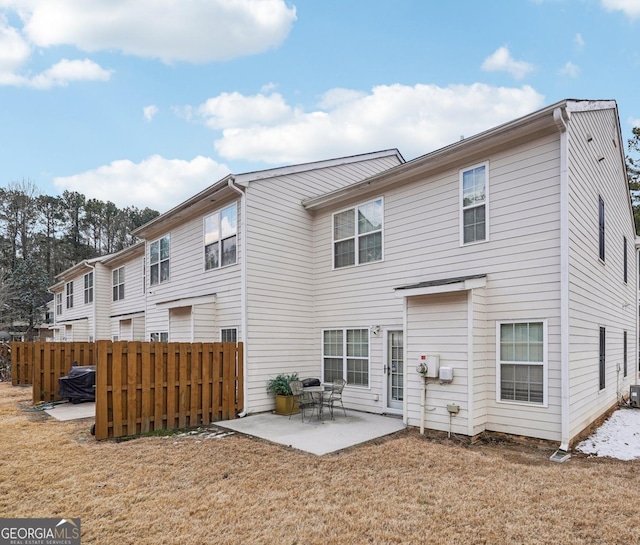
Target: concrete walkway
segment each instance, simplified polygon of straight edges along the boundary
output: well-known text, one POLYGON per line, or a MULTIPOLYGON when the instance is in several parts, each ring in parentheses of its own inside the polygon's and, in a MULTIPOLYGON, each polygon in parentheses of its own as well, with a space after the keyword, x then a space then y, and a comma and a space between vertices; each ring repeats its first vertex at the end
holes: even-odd
POLYGON ((315 416, 302 422, 300 413, 290 417, 277 415, 273 413, 262 413, 238 419, 219 422, 215 422, 215 426, 235 431, 318 455, 322 455, 334 452, 402 430, 406 427, 401 418, 384 416, 348 410, 346 416, 336 408, 335 420, 330 420, 328 416, 319 421, 315 416))

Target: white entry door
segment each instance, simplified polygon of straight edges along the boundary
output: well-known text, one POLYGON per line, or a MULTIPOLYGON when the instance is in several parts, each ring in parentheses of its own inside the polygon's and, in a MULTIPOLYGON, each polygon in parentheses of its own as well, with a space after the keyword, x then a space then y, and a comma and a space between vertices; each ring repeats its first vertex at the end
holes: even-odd
POLYGON ((403 361, 403 333, 401 330, 387 331, 387 345, 386 356, 383 370, 386 375, 386 408, 391 412, 401 412, 403 408, 404 390, 403 361))

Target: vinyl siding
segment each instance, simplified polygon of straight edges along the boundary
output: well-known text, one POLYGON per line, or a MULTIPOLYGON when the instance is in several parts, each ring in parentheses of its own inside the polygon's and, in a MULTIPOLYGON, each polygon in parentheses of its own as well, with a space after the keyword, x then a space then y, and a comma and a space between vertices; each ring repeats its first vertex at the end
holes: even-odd
MULTIPOLYGON (((215 320, 230 321, 236 324, 240 324, 240 263, 242 259, 240 239, 243 235, 243 219, 241 215, 240 201, 236 201, 238 213, 237 220, 237 263, 214 270, 204 270, 204 217, 230 204, 234 201, 212 203, 210 209, 184 222, 165 234, 170 235, 170 280, 156 285, 150 285, 149 262, 149 245, 157 239, 148 240, 146 245, 147 267, 147 300, 146 329, 147 335, 152 332, 168 331, 170 339, 174 340, 172 333, 169 329, 169 310, 160 306, 164 303, 186 299, 189 306, 188 298, 215 295, 215 320)), ((201 341, 215 341, 217 337, 217 325, 207 332, 200 328, 198 334, 201 341)))
POLYGON ((110 320, 111 300, 111 270, 100 263, 96 263, 94 273, 94 296, 95 328, 95 340, 111 340, 111 324, 110 320))
POLYGON ((570 279, 570 438, 574 437, 617 401, 618 393, 628 395, 630 383, 635 383, 637 364, 636 324, 635 319, 637 309, 635 233, 629 205, 624 169, 617 146, 617 120, 612 109, 589 112, 573 112, 569 128, 569 192, 570 252, 569 257, 570 279), (606 389, 599 389, 599 327, 606 327, 606 389), (598 196, 603 196, 605 204, 605 262, 600 262, 598 249, 599 231, 598 196), (624 380, 622 370, 623 344, 623 333, 628 330, 628 376, 624 380), (628 245, 628 284, 623 282, 623 239, 626 235, 628 245))
MULTIPOLYGON (((314 223, 315 317, 318 328, 386 326, 402 322, 402 299, 395 296, 394 288, 419 282, 478 274, 487 274, 484 310, 485 333, 474 331, 474 343, 480 350, 474 376, 486 389, 477 393, 477 401, 486 413, 486 429, 520 434, 524 427, 533 437, 557 439, 560 433, 560 387, 549 386, 549 407, 543 408, 496 402, 495 381, 496 370, 495 323, 499 320, 549 320, 549 382, 560 378, 560 249, 559 134, 554 132, 540 135, 530 141, 495 150, 482 157, 475 156, 435 174, 377 193, 362 193, 348 204, 341 204, 340 209, 378 197, 384 197, 384 261, 332 270, 331 210, 318 210, 314 223), (459 170, 484 161, 489 163, 489 241, 461 247, 459 225, 459 170)), ((371 343, 371 390, 346 386, 344 397, 349 406, 380 413, 381 406, 374 401, 382 384, 383 350, 371 343)), ((407 356, 407 386, 415 390, 420 378, 415 372, 416 361, 407 356)), ((482 429, 482 420, 473 421, 474 429, 482 429)), ((463 415, 458 415, 456 422, 460 425, 463 415)), ((461 378, 454 378, 453 388, 461 378)), ((437 410, 446 410, 446 403, 437 410)), ((409 344, 407 354, 414 350, 409 344)))
POLYGON ((191 321, 192 317, 192 307, 181 307, 177 308, 173 308, 169 310, 169 342, 192 342, 192 325, 191 321))
POLYGON ((300 377, 321 375, 320 350, 319 346, 320 330, 315 326, 313 302, 314 286, 313 216, 303 208, 301 201, 345 186, 398 164, 398 159, 394 156, 316 169, 250 183, 246 191, 247 207, 247 243, 248 247, 247 278, 248 314, 247 373, 248 405, 252 411, 273 409, 273 397, 267 394, 265 388, 268 379, 282 372, 298 372, 300 377))
POLYGON ((467 334, 468 330, 467 293, 461 292, 415 297, 409 298, 407 309, 408 324, 407 335, 407 356, 409 364, 406 394, 408 402, 407 423, 414 426, 420 426, 420 406, 423 381, 415 371, 421 355, 439 355, 439 366, 448 366, 453 368, 454 380, 449 384, 440 384, 438 379, 427 379, 425 406, 425 428, 449 431, 449 414, 446 407, 450 402, 460 405, 460 413, 451 419, 451 432, 462 434, 468 434, 468 389, 467 334))
POLYGON ((138 255, 125 262, 110 268, 107 282, 109 293, 111 324, 111 335, 117 335, 122 340, 145 340, 144 330, 144 314, 146 306, 146 296, 143 284, 143 266, 144 260, 143 255, 138 255), (113 272, 121 267, 124 267, 124 298, 113 302, 113 272), (130 332, 130 337, 122 337, 121 321, 134 319, 142 320, 142 327, 132 325, 130 332), (143 316, 136 316, 141 313, 143 316))

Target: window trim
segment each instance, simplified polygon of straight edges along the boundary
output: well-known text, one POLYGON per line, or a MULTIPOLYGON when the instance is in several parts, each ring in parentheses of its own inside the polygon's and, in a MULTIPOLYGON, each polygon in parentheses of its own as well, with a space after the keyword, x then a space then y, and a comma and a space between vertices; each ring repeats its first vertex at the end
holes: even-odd
POLYGON ((459 170, 459 194, 458 198, 459 212, 459 244, 461 247, 484 243, 490 241, 490 216, 489 212, 490 198, 490 169, 489 160, 478 163, 463 168, 459 170), (481 167, 485 167, 485 198, 483 204, 476 204, 464 207, 464 186, 463 181, 464 177, 464 173, 481 167), (464 242, 464 211, 468 209, 480 207, 478 206, 485 206, 485 238, 481 240, 476 240, 469 242, 464 242))
POLYGON ((149 335, 150 342, 169 342, 169 338, 168 333, 167 331, 162 331, 158 332, 150 332, 149 335), (158 340, 154 340, 153 336, 158 336, 158 340))
POLYGON ((220 208, 204 216, 202 221, 203 235, 203 267, 205 271, 217 270, 234 265, 238 264, 238 209, 237 200, 225 206, 220 208), (221 225, 222 219, 222 212, 231 208, 235 208, 235 213, 236 221, 234 233, 225 237, 222 236, 222 229, 221 225), (236 241, 235 261, 224 264, 222 262, 222 250, 223 242, 235 237, 236 241), (208 244, 206 242, 207 231, 206 226, 207 219, 217 214, 218 216, 218 237, 216 241, 213 241, 208 244), (206 249, 213 244, 218 244, 218 267, 207 267, 207 258, 206 249))
POLYGON ((369 327, 348 327, 344 328, 336 327, 331 328, 323 328, 321 332, 321 345, 322 349, 321 374, 323 382, 325 374, 325 358, 342 358, 342 378, 346 381, 348 386, 351 387, 365 390, 371 390, 371 384, 372 380, 371 373, 371 333, 369 327), (348 371, 347 362, 348 359, 355 359, 364 360, 364 357, 355 357, 347 355, 347 331, 366 331, 367 337, 367 385, 351 383, 347 381, 348 371), (343 335, 342 342, 342 356, 325 355, 325 333, 330 331, 342 331, 343 335))
POLYGON ((598 209, 599 231, 598 237, 599 247, 599 258, 602 263, 606 263, 606 253, 605 248, 606 230, 605 203, 603 197, 599 194, 598 209))
POLYGON ((628 375, 628 335, 626 329, 623 332, 623 376, 625 379, 628 375))
POLYGON ((125 299, 125 265, 117 268, 112 271, 112 301, 114 302, 121 301, 125 299), (118 277, 118 283, 115 278, 116 272, 118 277), (120 290, 123 293, 120 296, 120 290))
POLYGON ((73 307, 73 301, 74 285, 73 287, 74 282, 70 281, 65 284, 66 304, 66 308, 68 309, 72 309, 73 307))
POLYGON ((385 204, 383 195, 368 200, 361 202, 349 207, 333 212, 331 216, 331 241, 332 269, 337 270, 383 262, 384 258, 385 204), (380 200, 380 206, 382 211, 381 226, 379 230, 372 231, 360 234, 358 231, 358 223, 357 210, 361 207, 378 202, 380 200), (360 238, 379 232, 381 236, 381 246, 380 244, 381 255, 380 259, 360 263, 359 257, 360 243, 360 238), (346 237, 336 240, 335 235, 335 217, 340 214, 351 211, 353 209, 354 221, 354 236, 346 237), (335 251, 336 243, 344 241, 354 239, 354 263, 350 265, 336 266, 335 251))
POLYGON ((601 326, 599 330, 599 391, 603 391, 606 387, 606 327, 601 326))
POLYGON ((83 292, 84 296, 84 303, 85 305, 93 303, 94 295, 94 277, 93 270, 83 276, 83 284, 84 288, 83 292), (90 282, 90 285, 87 284, 90 282))
POLYGON ((164 283, 169 282, 171 278, 171 243, 170 234, 166 234, 149 243, 149 247, 150 287, 164 283), (162 251, 161 247, 163 239, 167 239, 168 243, 168 257, 162 260, 162 251), (151 254, 153 245, 158 244, 158 260, 156 263, 152 263, 152 258, 151 254), (166 279, 162 281, 162 276, 161 274, 163 262, 167 262, 169 271, 166 279), (153 276, 151 273, 152 267, 158 267, 157 282, 153 282, 153 276))
POLYGON ((517 405, 533 408, 548 408, 549 404, 548 389, 549 389, 548 372, 548 319, 540 319, 532 318, 521 320, 502 320, 496 321, 496 344, 495 348, 496 352, 496 403, 502 404, 517 405), (543 361, 541 362, 502 362, 500 358, 500 334, 502 325, 517 324, 530 324, 533 323, 542 323, 543 327, 543 361), (538 365, 542 366, 543 372, 543 399, 542 403, 514 400, 501 399, 501 366, 503 363, 507 364, 524 365, 538 365))
POLYGON ((626 236, 623 236, 623 280, 626 285, 628 282, 628 249, 627 240, 626 236))
POLYGON ((58 291, 55 295, 56 299, 55 304, 56 317, 61 316, 63 312, 63 308, 62 299, 63 293, 58 291))

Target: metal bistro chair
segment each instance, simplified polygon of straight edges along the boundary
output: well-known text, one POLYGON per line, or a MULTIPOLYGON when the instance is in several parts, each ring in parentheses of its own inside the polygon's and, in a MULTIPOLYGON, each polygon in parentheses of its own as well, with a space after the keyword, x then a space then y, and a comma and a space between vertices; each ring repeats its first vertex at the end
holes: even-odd
POLYGON ((331 384, 331 391, 326 393, 323 397, 323 404, 328 406, 330 412, 330 416, 333 421, 334 417, 334 405, 338 403, 340 404, 346 418, 346 411, 343 404, 342 395, 343 390, 347 382, 343 379, 334 379, 331 384))
POLYGON ((302 422, 304 422, 305 408, 312 407, 312 415, 316 405, 315 400, 310 392, 304 391, 302 382, 298 380, 294 380, 289 383, 294 399, 292 405, 291 411, 288 418, 290 419, 297 406, 299 408, 302 416, 302 422))

